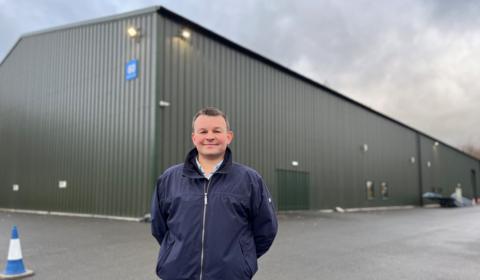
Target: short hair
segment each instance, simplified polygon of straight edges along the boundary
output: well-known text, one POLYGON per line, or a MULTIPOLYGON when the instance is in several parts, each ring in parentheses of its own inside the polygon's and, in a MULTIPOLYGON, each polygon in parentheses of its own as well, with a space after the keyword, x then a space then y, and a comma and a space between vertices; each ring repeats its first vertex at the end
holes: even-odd
POLYGON ((194 124, 197 118, 202 115, 209 116, 222 116, 224 119, 226 123, 227 129, 227 131, 230 131, 230 127, 228 119, 225 113, 219 109, 215 107, 207 107, 198 111, 194 116, 192 122, 192 130, 194 130, 194 124))

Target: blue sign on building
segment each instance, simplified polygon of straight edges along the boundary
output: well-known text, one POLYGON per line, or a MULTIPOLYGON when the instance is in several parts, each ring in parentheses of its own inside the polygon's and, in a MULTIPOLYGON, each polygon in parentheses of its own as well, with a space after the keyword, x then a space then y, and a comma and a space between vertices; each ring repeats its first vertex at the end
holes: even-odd
POLYGON ((138 77, 138 60, 134 59, 135 60, 130 60, 126 65, 125 74, 126 80, 130 80, 135 79, 138 77))

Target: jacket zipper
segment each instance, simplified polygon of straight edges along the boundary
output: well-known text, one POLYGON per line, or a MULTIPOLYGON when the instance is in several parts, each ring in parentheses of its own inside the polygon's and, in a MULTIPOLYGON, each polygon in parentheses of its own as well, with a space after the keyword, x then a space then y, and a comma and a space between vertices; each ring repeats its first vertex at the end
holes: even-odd
POLYGON ((204 200, 203 215, 202 228, 201 247, 201 265, 200 278, 198 279, 202 280, 203 278, 204 255, 204 251, 205 231, 206 213, 206 209, 208 202, 208 191, 210 184, 212 178, 210 178, 206 184, 204 186, 204 200))

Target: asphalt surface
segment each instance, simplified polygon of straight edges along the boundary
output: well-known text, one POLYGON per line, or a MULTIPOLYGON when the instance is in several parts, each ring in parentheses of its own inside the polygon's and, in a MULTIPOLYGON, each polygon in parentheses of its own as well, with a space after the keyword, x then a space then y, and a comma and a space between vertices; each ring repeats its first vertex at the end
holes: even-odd
MULTIPOLYGON (((279 234, 272 248, 259 262, 259 270, 254 279, 280 280, 285 279, 424 279, 480 279, 480 206, 460 209, 417 209, 354 213, 305 213, 279 214, 279 234)), ((156 257, 159 247, 150 234, 149 224, 98 219, 36 215, 0 212, 0 271, 4 268, 7 256, 11 229, 13 225, 18 225, 25 265, 36 273, 32 279, 103 279, 156 279, 154 271, 156 257)))

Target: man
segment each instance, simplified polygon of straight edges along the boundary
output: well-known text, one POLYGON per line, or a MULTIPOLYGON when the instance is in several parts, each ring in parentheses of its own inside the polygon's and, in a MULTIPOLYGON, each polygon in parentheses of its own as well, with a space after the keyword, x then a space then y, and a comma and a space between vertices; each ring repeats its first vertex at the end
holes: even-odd
POLYGON ((233 139, 233 133, 230 129, 227 118, 223 112, 216 108, 206 108, 199 111, 192 120, 192 140, 195 148, 189 152, 184 163, 168 168, 157 181, 152 203, 152 233, 161 246, 156 270, 159 277, 164 280, 190 279, 211 280, 226 280, 251 279, 257 270, 257 259, 269 249, 277 233, 277 222, 271 197, 261 177, 255 170, 232 161, 232 153, 228 146, 233 139))

